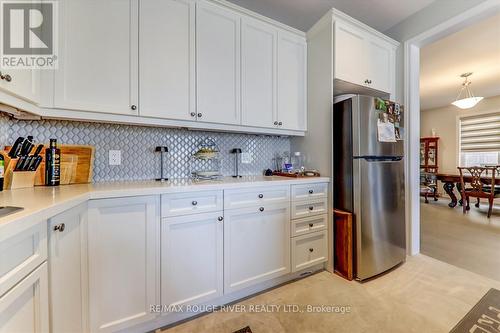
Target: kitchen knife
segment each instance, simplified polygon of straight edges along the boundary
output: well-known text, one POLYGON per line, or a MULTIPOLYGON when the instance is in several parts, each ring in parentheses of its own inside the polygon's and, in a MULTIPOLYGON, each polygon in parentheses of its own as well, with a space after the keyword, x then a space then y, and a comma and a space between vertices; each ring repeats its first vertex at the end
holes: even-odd
MULTIPOLYGON (((25 169, 30 171, 34 171, 33 169, 39 155, 44 146, 43 144, 39 144, 36 149, 33 155, 32 155, 28 157, 28 162, 25 168, 25 169)), ((36 171, 36 168, 35 169, 36 171)))
POLYGON ((23 142, 20 154, 21 156, 25 156, 29 155, 29 154, 34 146, 34 145, 30 139, 30 137, 23 142))
POLYGON ((30 167, 29 170, 30 171, 36 171, 40 165, 42 161, 42 156, 38 155, 40 156, 36 156, 33 160, 35 162, 32 162, 30 167))
POLYGON ((10 158, 15 158, 19 155, 22 145, 23 141, 25 140, 24 137, 18 137, 18 139, 17 139, 12 147, 9 152, 8 155, 10 158))
POLYGON ((14 171, 24 171, 28 157, 26 156, 21 156, 18 160, 15 167, 14 171))

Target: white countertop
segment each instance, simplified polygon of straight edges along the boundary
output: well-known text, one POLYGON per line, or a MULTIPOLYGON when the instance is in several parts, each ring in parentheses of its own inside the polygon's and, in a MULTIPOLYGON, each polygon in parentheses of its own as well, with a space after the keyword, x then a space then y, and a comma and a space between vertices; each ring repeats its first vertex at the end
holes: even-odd
MULTIPOLYGON (((238 178, 226 177, 219 181, 206 181, 194 182, 188 179, 176 179, 164 182, 148 181, 106 182, 91 184, 69 185, 54 187, 38 187, 4 191, 0 193, 0 206, 12 206, 23 207, 23 210, 0 218, 0 230, 7 228, 21 228, 23 220, 27 227, 33 223, 49 218, 89 200, 132 196, 155 195, 166 193, 238 188, 275 185, 286 185, 306 183, 319 183, 330 182, 329 178, 323 177, 299 178, 252 176, 238 178)), ((3 235, 0 231, 0 241, 3 235)))

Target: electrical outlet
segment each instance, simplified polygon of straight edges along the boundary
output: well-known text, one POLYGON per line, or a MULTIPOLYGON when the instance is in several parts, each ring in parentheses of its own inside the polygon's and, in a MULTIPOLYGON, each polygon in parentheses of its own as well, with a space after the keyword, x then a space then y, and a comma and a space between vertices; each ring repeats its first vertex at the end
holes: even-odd
POLYGON ((247 152, 241 154, 241 163, 244 164, 251 164, 252 162, 252 154, 247 152))
POLYGON ((119 150, 109 150, 109 165, 121 165, 121 151, 119 150))

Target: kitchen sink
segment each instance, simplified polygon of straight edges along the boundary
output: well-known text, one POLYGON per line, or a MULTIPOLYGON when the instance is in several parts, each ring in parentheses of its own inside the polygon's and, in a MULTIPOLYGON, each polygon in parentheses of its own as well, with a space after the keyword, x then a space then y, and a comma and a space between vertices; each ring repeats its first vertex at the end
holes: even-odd
POLYGON ((6 206, 0 206, 0 217, 2 217, 15 213, 24 209, 25 208, 20 207, 6 206))

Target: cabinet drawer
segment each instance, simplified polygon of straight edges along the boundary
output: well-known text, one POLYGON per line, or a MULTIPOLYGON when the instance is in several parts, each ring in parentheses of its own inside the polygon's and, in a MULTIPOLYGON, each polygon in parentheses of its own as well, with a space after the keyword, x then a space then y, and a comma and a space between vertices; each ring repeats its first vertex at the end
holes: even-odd
POLYGON ((296 219, 310 216, 314 216, 323 214, 327 213, 327 208, 328 204, 327 201, 327 197, 323 198, 320 198, 316 200, 312 200, 297 202, 293 202, 291 206, 291 218, 296 219))
POLYGON ((325 230, 327 227, 327 223, 328 219, 326 214, 322 215, 310 217, 294 220, 292 220, 292 229, 291 236, 293 237, 319 231, 325 230))
POLYGON ((178 193, 166 194, 161 196, 161 207, 162 217, 178 216, 206 212, 219 211, 223 209, 223 200, 222 191, 199 191, 201 192, 178 193))
POLYGON ((9 238, 0 240, 0 296, 26 276, 44 261, 47 259, 47 222, 43 221, 9 238))
POLYGON ((328 183, 316 183, 314 184, 292 185, 292 200, 296 201, 301 200, 306 200, 318 198, 327 197, 328 193, 328 183))
POLYGON ((291 253, 292 251, 292 271, 295 272, 314 265, 327 261, 327 230, 317 232, 292 238, 291 253))
POLYGON ((239 190, 224 190, 224 209, 229 209, 254 206, 261 206, 265 204, 270 204, 288 202, 290 197, 290 186, 273 186, 271 187, 263 187, 239 190))

